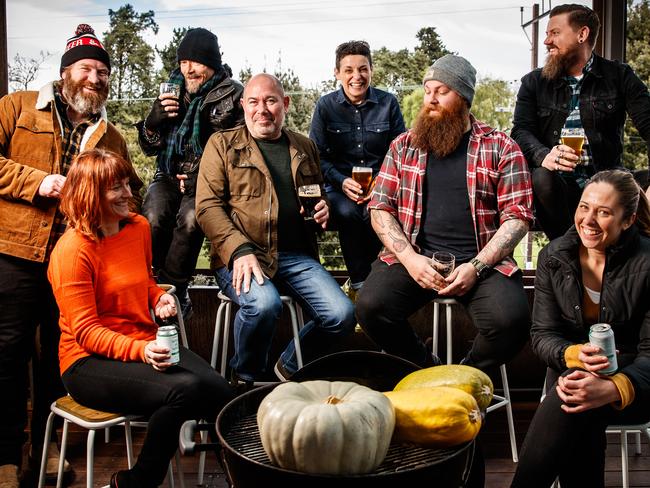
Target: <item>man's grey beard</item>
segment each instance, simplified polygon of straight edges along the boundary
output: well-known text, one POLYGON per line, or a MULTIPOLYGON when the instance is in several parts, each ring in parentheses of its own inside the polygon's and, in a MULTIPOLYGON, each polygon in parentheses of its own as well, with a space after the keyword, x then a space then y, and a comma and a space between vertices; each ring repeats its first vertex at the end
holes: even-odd
POLYGON ((65 74, 61 91, 66 103, 76 112, 84 116, 99 114, 105 105, 108 95, 108 84, 93 84, 100 90, 93 94, 84 94, 82 90, 84 85, 90 83, 85 81, 77 82, 72 81, 69 75, 65 74))

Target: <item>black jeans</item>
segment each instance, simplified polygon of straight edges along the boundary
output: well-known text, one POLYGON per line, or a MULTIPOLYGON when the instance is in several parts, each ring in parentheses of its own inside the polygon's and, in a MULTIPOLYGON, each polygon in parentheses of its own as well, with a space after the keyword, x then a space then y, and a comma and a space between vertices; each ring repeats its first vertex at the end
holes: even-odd
MULTIPOLYGON (((549 369, 547 376, 547 396, 538 407, 528 431, 521 450, 516 472, 511 486, 524 488, 549 487, 558 475, 562 488, 605 487, 605 475, 606 429, 608 424, 629 424, 647 422, 650 418, 650 402, 638 394, 632 404, 622 410, 617 410, 608 405, 580 413, 565 413, 560 407, 563 403, 557 395, 556 388, 558 373, 549 369)), ((571 369, 562 374, 567 375, 575 369, 571 369)))
MULTIPOLYGON (((377 345, 387 352, 404 358, 420 365, 426 365, 428 353, 424 344, 409 324, 408 317, 437 296, 435 291, 422 288, 413 279, 402 264, 397 263, 390 266, 377 259, 372 266, 372 270, 358 296, 356 307, 357 319, 362 328, 377 345)), ((530 314, 520 271, 510 278, 494 271, 480 281, 466 294, 455 298, 466 307, 478 332, 471 349, 466 355, 465 363, 486 370, 507 362, 519 352, 528 338, 530 326, 530 314)))
POLYGON ((192 419, 215 419, 220 409, 234 397, 231 387, 208 363, 192 352, 181 347, 179 364, 161 373, 148 364, 137 362, 124 362, 97 356, 92 356, 80 359, 63 373, 63 382, 70 395, 82 404, 99 410, 145 416, 149 418, 146 436, 136 463, 132 469, 132 475, 141 482, 138 486, 147 487, 160 485, 164 480, 170 460, 178 447, 179 432, 184 421, 192 419))
POLYGON ((65 393, 59 374, 58 347, 60 332, 58 324, 58 309, 46 276, 47 265, 0 254, 0 390, 4 395, 0 405, 0 464, 15 464, 20 466, 22 457, 22 446, 26 439, 24 431, 27 418, 28 362, 33 358, 34 402, 32 417, 32 439, 34 459, 40 459, 39 453, 43 443, 43 437, 50 404, 65 393), (36 331, 40 324, 38 354, 34 354, 36 331))
POLYGON ((382 245, 371 225, 369 214, 367 210, 367 204, 358 205, 342 193, 333 189, 328 189, 327 194, 331 204, 332 222, 338 230, 341 247, 346 267, 352 284, 363 283, 370 272, 372 263, 377 257, 382 245))
POLYGON ((143 203, 142 213, 150 223, 152 236, 152 260, 154 269, 158 275, 160 282, 170 283, 177 287, 177 295, 183 301, 187 284, 195 269, 198 256, 204 239, 204 235, 196 220, 195 211, 195 195, 196 175, 191 175, 185 183, 185 193, 180 193, 178 181, 172 176, 158 172, 149 187, 143 203))
POLYGON ((532 178, 536 216, 542 229, 551 241, 561 236, 574 224, 574 216, 582 191, 575 181, 562 177, 556 172, 550 171, 542 167, 533 169, 532 178))

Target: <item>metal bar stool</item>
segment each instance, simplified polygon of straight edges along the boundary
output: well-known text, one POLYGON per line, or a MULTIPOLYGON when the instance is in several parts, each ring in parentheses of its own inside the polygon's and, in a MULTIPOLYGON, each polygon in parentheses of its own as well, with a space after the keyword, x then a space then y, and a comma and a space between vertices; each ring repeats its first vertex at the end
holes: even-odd
MULTIPOLYGON (((221 342, 221 359, 219 373, 226 378, 228 347, 229 347, 230 323, 233 303, 231 299, 220 291, 217 296, 220 301, 216 317, 210 365, 216 369, 217 359, 219 352, 219 345, 221 342)), ((299 336, 299 331, 304 324, 304 321, 301 307, 289 296, 281 295, 282 304, 286 305, 290 313, 293 338, 296 353, 298 368, 302 368, 303 362, 299 336)))
MULTIPOLYGON (((433 300, 434 309, 433 314, 432 349, 434 354, 438 355, 438 349, 439 341, 438 337, 439 329, 439 309, 440 305, 445 305, 446 323, 446 364, 452 364, 452 304, 461 305, 455 298, 438 297, 433 300)), ((513 462, 518 462, 518 455, 510 394, 505 363, 500 366, 500 371, 503 388, 503 395, 494 395, 492 400, 496 400, 486 410, 486 414, 500 408, 505 407, 507 416, 510 443, 513 462)))
POLYGON ((73 423, 88 430, 87 443, 87 455, 86 466, 87 470, 86 481, 87 488, 92 488, 94 480, 94 438, 97 430, 123 424, 125 431, 128 467, 132 468, 133 452, 130 421, 136 417, 105 412, 82 406, 69 396, 65 396, 52 403, 51 412, 47 421, 40 470, 38 487, 43 488, 45 481, 45 474, 50 435, 52 431, 54 418, 56 414, 64 419, 62 438, 57 477, 57 488, 61 487, 63 475, 63 467, 66 451, 69 422, 73 423))

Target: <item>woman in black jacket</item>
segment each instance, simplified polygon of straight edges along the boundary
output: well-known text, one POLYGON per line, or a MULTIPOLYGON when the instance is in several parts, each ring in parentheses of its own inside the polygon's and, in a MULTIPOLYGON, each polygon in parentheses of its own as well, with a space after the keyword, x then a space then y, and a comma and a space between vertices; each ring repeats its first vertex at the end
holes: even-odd
POLYGON ((629 173, 617 169, 597 173, 585 187, 574 218, 575 225, 563 236, 553 241, 540 252, 537 269, 531 338, 534 351, 547 365, 547 395, 537 410, 523 445, 512 487, 548 487, 558 475, 562 488, 603 486, 607 424, 641 423, 650 420, 650 237, 650 212, 647 198, 629 173), (615 335, 619 370, 608 376, 598 373, 611 365, 599 348, 587 343, 590 325, 603 322, 611 325, 615 335))

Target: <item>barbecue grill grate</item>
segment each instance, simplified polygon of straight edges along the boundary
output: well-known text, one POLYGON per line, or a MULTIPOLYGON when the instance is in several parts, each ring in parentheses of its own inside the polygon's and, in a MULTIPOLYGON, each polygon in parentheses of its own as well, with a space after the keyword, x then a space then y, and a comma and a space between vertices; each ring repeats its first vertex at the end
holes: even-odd
MULTIPOLYGON (((444 461, 458 452, 458 448, 450 449, 428 449, 416 447, 391 444, 386 457, 382 464, 372 474, 393 473, 422 468, 438 462, 444 461)), ((260 437, 255 414, 242 417, 233 424, 229 431, 225 433, 223 437, 231 448, 250 460, 269 466, 274 466, 268 458, 263 448, 260 437)))

